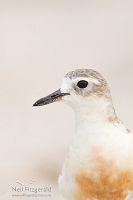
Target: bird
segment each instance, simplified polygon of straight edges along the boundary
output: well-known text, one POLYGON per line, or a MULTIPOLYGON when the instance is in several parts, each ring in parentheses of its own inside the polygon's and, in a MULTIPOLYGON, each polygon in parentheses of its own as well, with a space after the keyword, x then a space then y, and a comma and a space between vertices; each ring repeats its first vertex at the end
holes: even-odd
POLYGON ((59 190, 63 197, 67 200, 133 200, 133 133, 128 129, 125 126, 118 117, 115 111, 109 86, 105 78, 98 72, 92 69, 77 69, 67 73, 63 78, 60 89, 47 96, 36 101, 33 106, 41 106, 56 102, 63 102, 71 107, 75 114, 75 132, 71 143, 58 180, 59 190))

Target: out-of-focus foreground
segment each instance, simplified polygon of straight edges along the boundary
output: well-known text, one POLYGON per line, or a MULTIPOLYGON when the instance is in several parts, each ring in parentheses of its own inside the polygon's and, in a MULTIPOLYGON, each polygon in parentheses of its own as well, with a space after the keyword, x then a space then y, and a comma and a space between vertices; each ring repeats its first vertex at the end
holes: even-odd
POLYGON ((57 178, 68 150, 68 146, 71 141, 74 130, 74 118, 73 113, 70 108, 62 104, 57 103, 42 107, 32 107, 33 103, 40 98, 59 88, 62 78, 67 72, 77 68, 92 68, 97 70, 103 74, 110 84, 115 105, 117 112, 120 117, 129 128, 133 129, 133 125, 132 120, 133 116, 132 112, 133 98, 133 42, 133 2, 128 0, 121 1, 115 0, 111 1, 97 0, 90 1, 84 0, 55 0, 48 1, 44 0, 33 1, 29 0, 18 1, 0 0, 0 199, 4 200, 15 199, 25 199, 25 197, 13 197, 12 187, 23 185, 27 184, 34 187, 38 185, 42 187, 48 185, 52 187, 52 196, 42 198, 56 200, 62 199, 58 193, 57 188, 57 178))

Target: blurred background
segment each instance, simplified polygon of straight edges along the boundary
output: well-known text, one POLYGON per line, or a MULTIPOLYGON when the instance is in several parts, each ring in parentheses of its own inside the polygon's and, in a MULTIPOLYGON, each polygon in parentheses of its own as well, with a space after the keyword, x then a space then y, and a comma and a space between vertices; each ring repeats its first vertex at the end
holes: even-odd
POLYGON ((61 170, 62 164, 67 153, 69 144, 71 142, 74 131, 74 118, 72 110, 64 104, 57 103, 44 107, 32 107, 33 103, 40 98, 59 88, 61 82, 64 75, 69 71, 79 68, 91 68, 97 70, 103 74, 109 82, 112 92, 115 107, 118 114, 127 127, 133 130, 133 122, 132 124, 133 115, 132 111, 133 99, 133 2, 128 0, 92 0, 15 0, 0 0, 0 199, 4 200, 15 199, 25 199, 25 197, 12 197, 11 187, 19 181, 24 184, 49 185, 52 187, 52 194, 51 198, 45 197, 42 199, 62 200, 57 188, 57 177, 61 170))

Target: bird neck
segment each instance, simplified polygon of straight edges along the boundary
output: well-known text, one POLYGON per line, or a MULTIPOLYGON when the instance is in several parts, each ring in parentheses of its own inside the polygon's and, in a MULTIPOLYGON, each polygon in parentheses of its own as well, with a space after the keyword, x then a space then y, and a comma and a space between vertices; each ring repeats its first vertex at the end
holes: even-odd
POLYGON ((76 106, 75 105, 74 111, 75 109, 76 122, 77 126, 86 125, 88 126, 94 124, 94 125, 98 124, 113 123, 118 122, 118 118, 117 118, 113 105, 111 97, 110 99, 95 97, 90 98, 85 101, 80 103, 80 105, 76 106))

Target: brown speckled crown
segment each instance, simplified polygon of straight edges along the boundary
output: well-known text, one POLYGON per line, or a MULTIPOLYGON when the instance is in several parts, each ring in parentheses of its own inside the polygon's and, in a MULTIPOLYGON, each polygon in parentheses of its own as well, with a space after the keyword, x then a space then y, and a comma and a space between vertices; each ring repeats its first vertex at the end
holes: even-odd
POLYGON ((94 70, 90 69, 77 69, 73 71, 72 71, 68 73, 67 73, 65 77, 69 77, 70 79, 78 77, 88 77, 86 78, 90 77, 95 78, 99 80, 101 79, 105 81, 105 80, 101 74, 94 70))

